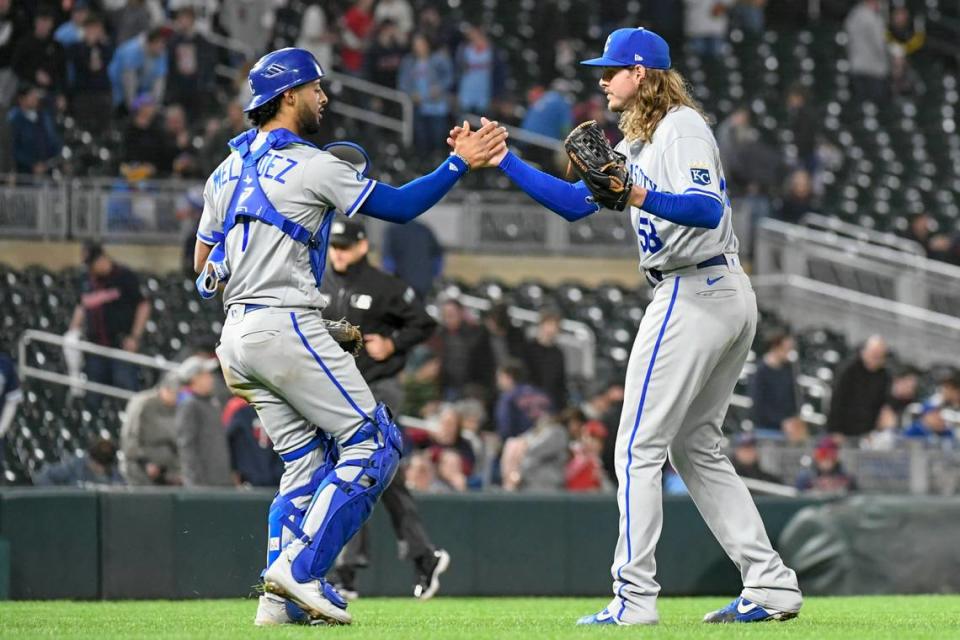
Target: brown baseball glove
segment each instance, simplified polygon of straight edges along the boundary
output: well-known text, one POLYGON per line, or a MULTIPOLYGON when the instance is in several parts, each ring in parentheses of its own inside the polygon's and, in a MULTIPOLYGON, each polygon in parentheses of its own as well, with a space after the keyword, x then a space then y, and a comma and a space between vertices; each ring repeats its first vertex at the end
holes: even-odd
POLYGON ((347 352, 356 357, 361 353, 364 344, 362 333, 358 327, 345 320, 345 318, 337 321, 323 319, 323 322, 330 336, 347 352))
POLYGON ((580 124, 567 136, 564 145, 574 171, 590 190, 596 202, 605 207, 619 211, 624 210, 628 202, 633 184, 626 163, 626 156, 614 150, 596 121, 592 120, 580 124))

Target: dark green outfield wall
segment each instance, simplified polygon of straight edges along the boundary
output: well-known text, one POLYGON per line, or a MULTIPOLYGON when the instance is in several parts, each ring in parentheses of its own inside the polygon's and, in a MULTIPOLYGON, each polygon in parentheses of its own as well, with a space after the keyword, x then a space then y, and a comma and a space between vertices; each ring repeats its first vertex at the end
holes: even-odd
MULTIPOLYGON (((265 513, 273 495, 265 492, 190 492, 161 490, 93 492, 20 489, 0 492, 0 538, 9 542, 9 597, 19 599, 70 598, 88 599, 233 597, 247 595, 257 580, 265 555, 265 513)), ((435 543, 449 550, 454 560, 442 584, 447 595, 606 595, 610 588, 609 567, 617 534, 617 511, 614 496, 528 495, 422 496, 421 510, 435 543)), ((740 589, 739 576, 687 498, 666 499, 664 528, 657 554, 659 580, 665 594, 734 594, 740 589)), ((371 568, 362 573, 360 587, 365 595, 410 595, 413 569, 397 559, 397 547, 385 513, 378 508, 372 520, 371 568)), ((774 541, 793 514, 812 501, 765 498, 757 501, 769 532, 774 541)), ((0 589, 3 594, 3 570, 0 565, 0 589)))

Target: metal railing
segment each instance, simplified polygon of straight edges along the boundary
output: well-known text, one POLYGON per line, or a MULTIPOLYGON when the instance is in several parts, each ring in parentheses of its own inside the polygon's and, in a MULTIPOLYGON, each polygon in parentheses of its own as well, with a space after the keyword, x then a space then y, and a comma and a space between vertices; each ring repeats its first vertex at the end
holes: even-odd
POLYGON ((14 180, 9 176, 5 179, 0 179, 0 235, 12 237, 29 237, 47 239, 63 239, 67 237, 69 228, 68 189, 64 183, 50 180, 37 180, 32 176, 25 176, 14 180))
POLYGON ((759 225, 755 267, 758 274, 790 274, 812 279, 868 295, 895 301, 951 316, 960 317, 960 267, 903 251, 859 242, 827 232, 768 219, 759 225))
POLYGON ((332 112, 367 123, 374 126, 392 131, 400 135, 405 146, 412 146, 413 140, 414 104, 409 94, 346 74, 330 72, 324 78, 329 80, 328 90, 334 97, 329 103, 327 108, 332 112), (399 119, 335 99, 341 92, 341 85, 366 96, 397 104, 402 115, 399 119))
POLYGON ((73 350, 122 361, 141 366, 166 371, 174 370, 178 363, 170 361, 160 356, 149 356, 130 352, 120 349, 106 347, 82 340, 71 340, 59 334, 30 329, 24 332, 18 343, 18 351, 19 373, 22 378, 27 379, 31 378, 118 398, 129 400, 135 392, 113 386, 90 381, 80 376, 75 376, 47 370, 31 365, 27 349, 34 343, 41 343, 55 346, 65 350, 73 350))
POLYGON ((812 229, 833 233, 840 238, 847 238, 858 242, 892 249, 915 255, 924 256, 925 252, 923 246, 918 242, 904 238, 890 232, 881 232, 865 227, 846 222, 837 218, 811 212, 804 215, 800 221, 802 225, 812 229))
POLYGON ((923 366, 960 362, 960 318, 931 311, 911 305, 790 274, 756 275, 752 280, 762 307, 774 309, 789 320, 794 329, 830 327, 845 336, 848 341, 858 342, 878 333, 911 363, 923 366))

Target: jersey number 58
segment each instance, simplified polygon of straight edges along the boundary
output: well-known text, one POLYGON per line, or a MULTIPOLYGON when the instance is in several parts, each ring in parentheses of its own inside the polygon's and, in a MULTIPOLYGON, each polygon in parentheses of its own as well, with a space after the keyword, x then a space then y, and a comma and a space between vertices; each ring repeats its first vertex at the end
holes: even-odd
POLYGON ((662 249, 664 245, 663 241, 657 234, 656 228, 653 223, 648 217, 638 217, 638 232, 640 248, 646 253, 655 253, 662 249))

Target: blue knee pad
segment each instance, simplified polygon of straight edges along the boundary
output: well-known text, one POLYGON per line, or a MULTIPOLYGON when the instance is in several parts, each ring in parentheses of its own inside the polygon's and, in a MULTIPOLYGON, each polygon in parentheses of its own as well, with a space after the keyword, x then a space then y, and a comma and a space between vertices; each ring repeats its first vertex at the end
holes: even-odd
POLYGON ((341 480, 334 470, 321 482, 316 491, 314 500, 332 484, 335 488, 329 507, 318 529, 311 537, 302 536, 301 540, 308 545, 294 560, 291 568, 294 578, 300 582, 324 578, 344 545, 353 537, 370 515, 375 504, 393 479, 398 467, 402 449, 402 440, 399 429, 386 406, 381 403, 376 408, 372 421, 365 422, 352 437, 340 446, 345 449, 371 440, 377 445, 377 449, 366 459, 343 461, 336 465, 335 470, 343 470, 352 467, 360 468, 361 472, 354 481, 341 480))

